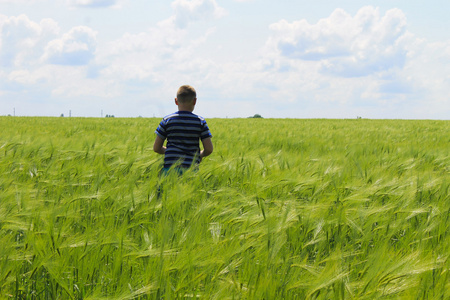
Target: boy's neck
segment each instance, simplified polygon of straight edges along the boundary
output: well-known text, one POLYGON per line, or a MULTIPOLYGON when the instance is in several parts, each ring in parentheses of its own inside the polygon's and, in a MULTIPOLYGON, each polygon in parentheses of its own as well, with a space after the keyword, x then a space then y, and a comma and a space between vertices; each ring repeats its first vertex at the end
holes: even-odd
POLYGON ((182 105, 178 105, 178 111, 184 111, 193 112, 194 110, 194 106, 182 105))
POLYGON ((196 98, 191 101, 183 103, 179 102, 177 98, 175 98, 175 103, 178 107, 179 112, 180 111, 184 111, 193 112, 194 108, 195 108, 196 100, 197 100, 196 98))

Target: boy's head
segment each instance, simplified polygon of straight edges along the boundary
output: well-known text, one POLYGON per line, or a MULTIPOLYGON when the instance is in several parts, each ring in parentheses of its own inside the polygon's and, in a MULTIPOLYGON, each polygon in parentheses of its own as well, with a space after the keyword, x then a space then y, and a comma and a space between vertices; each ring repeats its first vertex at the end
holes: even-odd
POLYGON ((196 99, 196 92, 194 88, 192 86, 188 85, 184 85, 180 87, 177 92, 177 99, 180 104, 188 104, 192 102, 196 99))

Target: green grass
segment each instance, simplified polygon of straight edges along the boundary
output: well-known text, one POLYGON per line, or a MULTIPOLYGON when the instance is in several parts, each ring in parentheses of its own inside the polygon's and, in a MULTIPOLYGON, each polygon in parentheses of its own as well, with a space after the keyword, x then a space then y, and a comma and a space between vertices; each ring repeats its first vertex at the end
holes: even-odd
POLYGON ((163 158, 152 152, 154 131, 160 119, 130 119, 34 118, 0 117, 0 245, 0 299, 376 299, 450 299, 450 190, 450 121, 225 119, 208 119, 216 152, 203 161, 198 172, 188 172, 182 176, 158 177, 163 158))

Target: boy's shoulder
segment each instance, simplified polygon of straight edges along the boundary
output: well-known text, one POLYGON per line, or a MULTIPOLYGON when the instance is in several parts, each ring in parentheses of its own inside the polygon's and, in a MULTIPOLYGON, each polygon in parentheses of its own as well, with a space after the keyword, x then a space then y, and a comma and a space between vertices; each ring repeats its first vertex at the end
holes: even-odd
POLYGON ((174 112, 174 113, 169 114, 163 117, 163 120, 167 120, 178 116, 178 112, 174 112))
POLYGON ((175 112, 165 116, 163 119, 163 121, 167 121, 171 119, 198 119, 202 121, 206 121, 205 120, 202 116, 195 114, 191 112, 185 111, 178 111, 176 112, 175 112))

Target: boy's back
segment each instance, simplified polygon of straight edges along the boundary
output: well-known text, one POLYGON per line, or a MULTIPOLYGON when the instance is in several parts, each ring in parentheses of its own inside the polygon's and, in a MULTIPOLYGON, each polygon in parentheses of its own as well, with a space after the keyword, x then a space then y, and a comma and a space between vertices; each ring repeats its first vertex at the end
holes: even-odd
POLYGON ((199 141, 208 138, 212 136, 205 120, 201 117, 188 111, 178 111, 163 118, 156 130, 156 134, 163 140, 167 139, 167 143, 164 160, 164 168, 168 168, 180 161, 182 167, 188 168, 193 164, 200 164, 200 150, 199 141))

